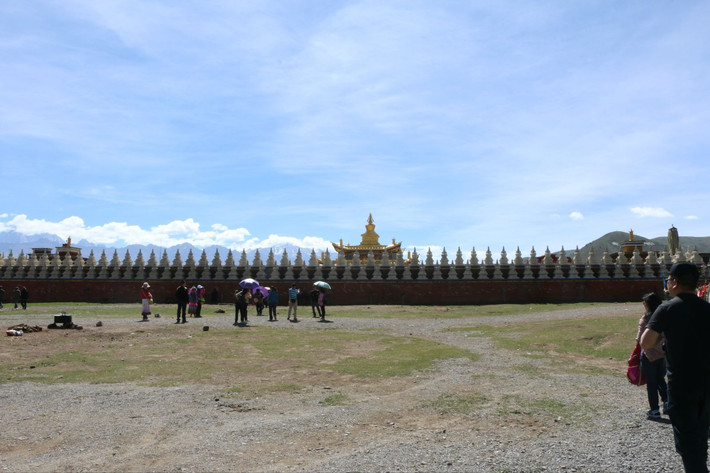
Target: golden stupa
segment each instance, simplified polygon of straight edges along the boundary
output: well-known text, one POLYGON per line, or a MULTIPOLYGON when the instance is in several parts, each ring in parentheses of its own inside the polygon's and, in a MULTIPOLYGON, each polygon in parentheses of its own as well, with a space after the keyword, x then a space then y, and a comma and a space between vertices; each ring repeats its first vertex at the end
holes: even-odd
POLYGON ((620 242, 621 252, 623 252, 626 257, 631 257, 635 250, 639 250, 639 254, 645 254, 644 249, 645 241, 634 240, 634 233, 632 228, 629 232, 629 240, 622 242, 620 242))
POLYGON ((381 261, 383 253, 388 252, 390 259, 395 258, 401 247, 401 242, 397 243, 393 237, 391 245, 381 245, 379 242, 379 236, 375 231, 375 226, 371 213, 367 221, 365 233, 361 234, 362 239, 359 245, 344 245, 341 237, 340 243, 331 242, 336 252, 343 252, 346 260, 351 261, 356 250, 363 262, 370 251, 374 257, 377 262, 381 261))

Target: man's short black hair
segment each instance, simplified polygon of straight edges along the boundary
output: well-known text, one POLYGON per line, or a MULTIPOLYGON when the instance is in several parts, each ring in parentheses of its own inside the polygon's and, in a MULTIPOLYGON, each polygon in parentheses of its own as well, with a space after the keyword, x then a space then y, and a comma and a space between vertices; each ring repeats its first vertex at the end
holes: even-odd
POLYGON ((679 285, 687 289, 695 289, 699 279, 699 272, 697 267, 694 263, 686 262, 673 263, 669 272, 670 276, 671 276, 678 281, 679 285))

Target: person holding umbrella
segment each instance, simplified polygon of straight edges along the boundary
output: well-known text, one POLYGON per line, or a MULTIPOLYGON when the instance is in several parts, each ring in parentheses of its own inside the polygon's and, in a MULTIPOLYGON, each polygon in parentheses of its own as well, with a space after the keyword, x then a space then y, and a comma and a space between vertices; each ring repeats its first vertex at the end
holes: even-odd
POLYGON ((264 295, 262 290, 267 290, 261 286, 256 288, 252 289, 252 294, 253 294, 252 298, 257 312, 257 316, 263 316, 263 305, 264 295))
POLYGON ((314 318, 322 316, 320 308, 319 299, 320 291, 316 286, 312 290, 309 295, 312 309, 313 317, 314 318))
POLYGON ((235 320, 234 325, 247 325, 248 321, 247 312, 248 306, 252 298, 251 290, 259 286, 259 282, 251 278, 247 278, 240 281, 239 285, 241 289, 235 290, 235 320))
POLYGON ((328 296, 327 291, 331 289, 331 286, 327 282, 323 281, 317 281, 313 284, 316 289, 317 287, 316 301, 321 321, 325 321, 326 307, 328 300, 328 296))
POLYGON ((236 300, 235 305, 235 321, 233 325, 247 325, 248 321, 248 316, 247 312, 248 306, 251 300, 251 290, 244 288, 242 288, 235 291, 235 296, 236 300))
POLYGON ((319 289, 318 303, 320 315, 320 320, 325 322, 326 311, 326 307, 328 300, 328 296, 327 291, 324 287, 319 289))

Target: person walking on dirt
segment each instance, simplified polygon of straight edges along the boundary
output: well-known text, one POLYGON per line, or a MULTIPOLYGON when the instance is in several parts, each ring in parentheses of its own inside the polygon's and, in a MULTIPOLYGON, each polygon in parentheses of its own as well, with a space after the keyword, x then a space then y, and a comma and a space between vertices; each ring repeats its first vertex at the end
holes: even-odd
POLYGON ((17 309, 20 302, 21 291, 19 286, 16 286, 13 291, 12 294, 13 301, 14 305, 14 309, 17 309))
MULTIPOLYGON (((647 395, 650 409, 647 413, 648 419, 657 419, 667 412, 668 407, 667 398, 667 385, 665 380, 666 372, 665 352, 663 348, 664 340, 662 335, 656 345, 653 349, 643 350, 641 354, 640 366, 645 376, 646 380, 647 395), (659 396, 662 403, 662 412, 659 406, 659 396)), ((661 297, 655 293, 649 293, 641 297, 645 311, 643 316, 639 320, 636 341, 638 344, 642 335, 647 327, 650 317, 662 303, 661 297)))
POLYGON ((197 311, 198 299, 198 289, 193 285, 188 291, 188 312, 190 315, 190 317, 194 317, 197 311))
POLYGON ((248 321, 247 312, 248 308, 251 298, 251 293, 249 289, 244 288, 236 291, 235 294, 236 301, 235 302, 235 320, 234 325, 247 325, 248 321))
POLYGON ((318 303, 320 315, 320 320, 325 322, 326 310, 326 306, 328 302, 328 295, 326 289, 322 288, 319 291, 318 299, 318 303))
POLYGON ((253 302, 255 306, 257 314, 255 315, 260 316, 264 315, 263 314, 263 303, 264 299, 263 294, 262 294, 260 289, 255 289, 252 296, 253 302))
POLYGON ((269 321, 277 321, 277 308, 279 301, 279 293, 275 287, 271 287, 269 290, 266 301, 268 306, 269 312, 269 321))
POLYGON ((142 310, 141 314, 143 318, 142 321, 149 321, 148 317, 151 313, 150 303, 151 305, 153 301, 151 292, 149 291, 150 285, 146 282, 144 282, 140 291, 140 295, 142 303, 142 310))
POLYGON ((315 287, 309 294, 312 310, 313 318, 322 317, 319 303, 319 299, 320 291, 315 287))
POLYGON ((296 288, 295 282, 288 290, 288 295, 289 299, 288 304, 288 313, 287 320, 291 320, 291 313, 293 309, 293 322, 298 322, 297 317, 297 313, 298 303, 297 299, 300 292, 300 290, 296 288))
POLYGON ((194 317, 197 318, 201 318, 201 312, 202 306, 205 301, 206 290, 202 285, 198 285, 197 288, 197 304, 196 311, 194 317))
POLYGON ((182 317, 182 323, 186 323, 186 317, 187 307, 189 300, 188 290, 186 286, 186 281, 182 280, 180 284, 176 289, 177 311, 177 319, 176 323, 180 323, 182 317))
POLYGON ((25 286, 22 286, 20 290, 20 302, 23 310, 26 310, 29 296, 29 292, 25 286))

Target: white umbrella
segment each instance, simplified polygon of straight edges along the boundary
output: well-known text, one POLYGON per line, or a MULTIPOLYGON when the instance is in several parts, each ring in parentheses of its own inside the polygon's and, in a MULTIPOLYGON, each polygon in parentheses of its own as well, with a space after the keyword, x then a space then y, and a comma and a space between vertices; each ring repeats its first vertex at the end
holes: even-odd
POLYGON ((243 288, 250 289, 260 286, 260 283, 254 279, 250 278, 245 278, 239 282, 239 286, 243 288))

